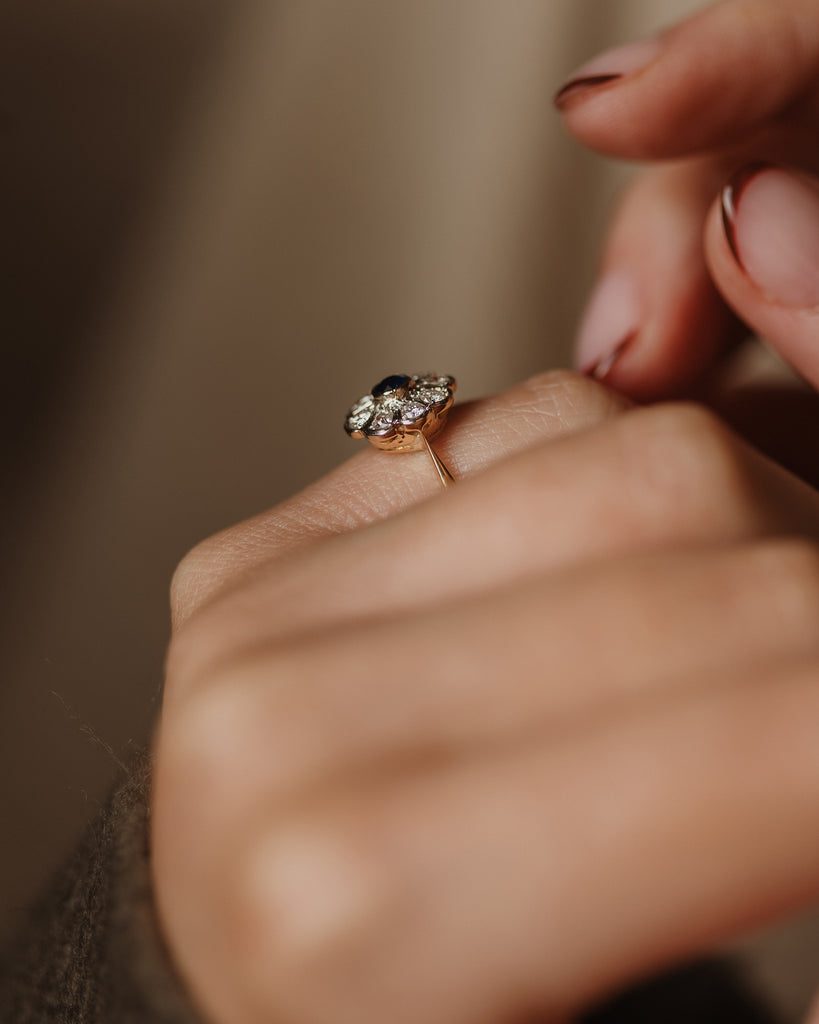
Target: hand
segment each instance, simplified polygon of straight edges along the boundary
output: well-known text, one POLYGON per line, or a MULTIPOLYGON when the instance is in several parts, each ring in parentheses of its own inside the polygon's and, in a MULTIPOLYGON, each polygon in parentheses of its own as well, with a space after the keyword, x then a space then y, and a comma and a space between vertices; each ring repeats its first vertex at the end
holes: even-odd
POLYGON ((580 334, 578 363, 633 397, 655 399, 681 393, 700 377, 744 330, 738 319, 771 341, 784 357, 815 386, 819 382, 819 184, 808 176, 819 171, 819 8, 814 0, 723 0, 657 37, 604 54, 582 69, 558 98, 570 130, 582 141, 605 153, 631 159, 662 161, 639 178, 615 218, 603 261, 601 281, 580 334), (777 167, 760 167, 758 161, 773 161, 777 167))
POLYGON ((498 1024, 533 1010, 544 1020, 564 1019, 618 984, 801 904, 819 893, 819 771, 814 727, 819 715, 819 554, 816 547, 819 496, 739 441, 701 408, 671 405, 634 411, 593 381, 560 375, 537 379, 500 397, 456 410, 439 447, 462 481, 442 494, 424 457, 365 452, 291 502, 205 543, 182 563, 174 587, 175 625, 157 753, 153 846, 157 902, 169 948, 194 997, 215 1024, 286 1021, 290 1024, 498 1024))

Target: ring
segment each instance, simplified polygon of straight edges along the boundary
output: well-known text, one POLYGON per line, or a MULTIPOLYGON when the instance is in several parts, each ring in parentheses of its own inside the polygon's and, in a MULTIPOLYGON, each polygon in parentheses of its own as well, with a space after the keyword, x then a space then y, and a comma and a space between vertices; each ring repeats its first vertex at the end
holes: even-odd
POLYGON ((387 451, 426 451, 432 460, 442 486, 446 487, 455 482, 452 474, 429 443, 441 432, 454 399, 454 393, 457 385, 453 376, 417 375, 392 375, 385 378, 353 405, 346 418, 345 429, 349 436, 355 438, 366 438, 377 448, 387 451))

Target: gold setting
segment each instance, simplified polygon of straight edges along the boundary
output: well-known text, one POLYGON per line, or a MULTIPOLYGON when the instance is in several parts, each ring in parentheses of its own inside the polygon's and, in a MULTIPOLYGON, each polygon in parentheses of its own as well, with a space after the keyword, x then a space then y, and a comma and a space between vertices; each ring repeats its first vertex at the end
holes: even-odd
POLYGON ((429 374, 415 375, 396 374, 383 379, 371 391, 356 402, 349 412, 344 425, 348 435, 354 438, 364 438, 381 450, 395 452, 426 451, 435 468, 442 486, 446 487, 455 481, 452 474, 434 450, 430 443, 443 429, 449 411, 454 401, 454 394, 457 384, 453 377, 429 374))

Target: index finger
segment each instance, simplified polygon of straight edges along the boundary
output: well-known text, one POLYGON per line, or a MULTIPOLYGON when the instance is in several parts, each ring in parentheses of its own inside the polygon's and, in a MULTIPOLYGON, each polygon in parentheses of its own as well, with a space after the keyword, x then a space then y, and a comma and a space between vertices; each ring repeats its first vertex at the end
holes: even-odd
MULTIPOLYGON (((172 584, 171 603, 174 626, 179 626, 208 600, 244 572, 320 539, 354 530, 390 516, 439 493, 437 477, 423 454, 385 454, 368 447, 287 502, 222 532, 197 545, 179 565, 172 584)), ((538 375, 499 395, 455 408, 435 448, 457 477, 474 475, 498 460, 538 442, 577 433, 623 413, 631 402, 593 380, 563 370, 538 375)))
POLYGON ((657 36, 608 51, 578 69, 556 96, 556 105, 564 112, 569 129, 585 143, 610 155, 636 159, 652 159, 677 157, 734 144, 761 128, 775 115, 794 104, 816 82, 819 53, 819 13, 813 0, 723 0, 657 36))

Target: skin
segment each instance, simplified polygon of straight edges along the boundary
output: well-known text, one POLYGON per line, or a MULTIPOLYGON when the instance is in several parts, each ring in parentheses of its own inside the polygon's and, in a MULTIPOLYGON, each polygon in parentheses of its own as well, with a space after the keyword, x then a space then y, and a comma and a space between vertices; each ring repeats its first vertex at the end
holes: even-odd
MULTIPOLYGON (((442 493, 424 456, 363 452, 289 502, 204 542, 182 561, 173 586, 174 631, 156 754, 152 866, 161 921, 172 957, 205 1017, 217 1024, 381 1024, 502 1024, 510 1019, 565 1020, 620 984, 810 903, 819 896, 819 771, 814 733, 819 711, 819 494, 731 432, 712 412, 685 402, 639 408, 597 381, 561 372, 536 378, 504 394, 456 410, 438 447, 460 482, 442 493)), ((768 303, 733 261, 704 183, 725 164, 726 125, 740 148, 749 132, 788 134, 794 94, 809 95, 808 56, 798 72, 787 13, 819 33, 816 5, 730 1, 706 11, 669 37, 670 84, 663 94, 659 66, 571 102, 568 125, 583 141, 621 156, 697 158, 652 172, 636 187, 615 223, 605 261, 629 261, 650 295, 644 331, 611 374, 620 391, 661 391, 707 365, 737 331, 722 297, 751 325, 762 325, 808 376, 819 371, 819 345, 793 344, 794 332, 819 329, 768 303), (671 254, 673 281, 640 263, 665 215, 686 227, 671 254), (716 88, 707 60, 739 38, 732 75, 720 75, 721 101, 694 127, 686 113, 716 88), (763 39, 774 76, 758 74, 763 39)))
MULTIPOLYGON (((660 54, 645 67, 605 86, 581 92, 564 111, 567 127, 583 143, 607 155, 656 163, 636 178, 613 220, 601 262, 601 275, 620 269, 633 277, 644 305, 637 335, 606 378, 616 389, 646 401, 677 395, 703 376, 748 327, 764 336, 813 386, 819 386, 819 354, 815 309, 794 309, 770 299, 737 262, 726 242, 718 196, 729 175, 753 161, 773 161, 812 175, 819 171, 819 139, 816 128, 819 111, 819 21, 814 0, 723 0, 662 34, 660 54)), ((790 269, 795 276, 803 271, 796 261, 790 269)))

